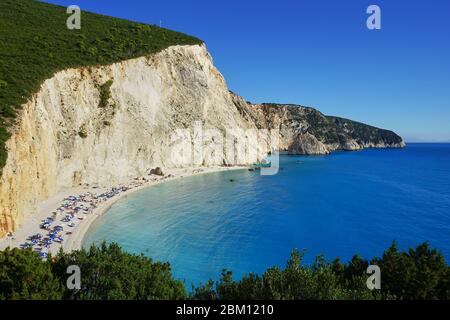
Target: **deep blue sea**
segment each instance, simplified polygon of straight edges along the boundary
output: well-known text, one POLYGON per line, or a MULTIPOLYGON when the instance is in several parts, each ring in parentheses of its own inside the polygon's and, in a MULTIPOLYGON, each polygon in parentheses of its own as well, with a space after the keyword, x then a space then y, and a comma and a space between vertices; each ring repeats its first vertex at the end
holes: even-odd
POLYGON ((328 261, 338 256, 347 262, 356 252, 367 258, 379 256, 395 239, 402 250, 426 241, 443 253, 447 261, 450 261, 450 144, 409 144, 405 149, 372 149, 356 152, 337 152, 327 156, 282 156, 280 160, 281 169, 276 176, 262 176, 257 172, 242 170, 201 175, 168 182, 137 192, 118 202, 92 225, 84 241, 84 246, 104 240, 118 242, 125 250, 135 253, 143 253, 156 260, 170 262, 175 276, 184 280, 188 286, 219 277, 223 268, 232 269, 236 278, 249 271, 261 272, 274 265, 284 266, 293 248, 306 249, 305 263, 311 263, 316 255, 324 254, 328 261))

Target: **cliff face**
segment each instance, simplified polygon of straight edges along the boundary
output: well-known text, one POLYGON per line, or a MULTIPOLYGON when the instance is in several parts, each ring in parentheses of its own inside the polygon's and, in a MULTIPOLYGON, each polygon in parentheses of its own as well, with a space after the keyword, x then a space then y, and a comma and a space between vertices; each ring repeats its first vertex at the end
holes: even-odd
POLYGON ((166 168, 190 165, 204 166, 222 164, 249 164, 260 160, 271 148, 268 138, 252 139, 246 131, 268 128, 281 129, 280 149, 299 154, 322 154, 338 149, 354 150, 365 147, 397 147, 403 144, 401 138, 390 132, 370 127, 343 119, 324 116, 314 109, 293 106, 253 105, 229 92, 222 76, 213 65, 204 45, 170 47, 153 56, 134 59, 104 67, 71 69, 59 72, 43 83, 40 89, 23 108, 18 121, 7 144, 8 158, 0 179, 0 236, 17 228, 23 219, 32 214, 36 202, 51 196, 63 188, 86 184, 110 185, 144 175, 155 166, 166 168), (202 139, 199 146, 194 144, 196 125, 204 129, 215 128, 224 136, 226 130, 233 129, 233 148, 237 148, 235 139, 247 139, 246 151, 255 150, 255 156, 241 157, 220 151, 227 148, 216 133, 202 139), (185 155, 179 148, 198 154, 193 163, 184 161, 185 155), (183 129, 194 135, 191 140, 183 129), (181 129, 181 133, 174 136, 174 132, 181 129))
POLYGON ((250 116, 258 127, 262 127, 279 128, 281 136, 279 150, 294 154, 326 154, 336 150, 359 150, 365 148, 400 148, 405 146, 401 137, 391 131, 377 128, 342 118, 327 116, 312 108, 295 105, 263 104, 254 105, 249 103, 249 108, 252 112, 250 116))

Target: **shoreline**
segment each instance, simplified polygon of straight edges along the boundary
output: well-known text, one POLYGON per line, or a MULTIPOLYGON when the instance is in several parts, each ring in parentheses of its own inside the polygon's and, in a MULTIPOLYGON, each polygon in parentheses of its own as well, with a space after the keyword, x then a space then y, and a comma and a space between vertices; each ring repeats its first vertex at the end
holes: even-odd
MULTIPOLYGON (((248 166, 234 166, 230 167, 216 166, 211 167, 181 168, 172 169, 163 176, 150 175, 146 177, 147 179, 144 183, 141 177, 130 181, 126 184, 127 190, 109 198, 93 208, 91 213, 82 216, 82 220, 75 220, 77 223, 73 228, 64 230, 64 240, 62 243, 54 242, 49 246, 47 252, 53 256, 55 256, 61 248, 64 252, 69 252, 81 249, 83 240, 86 234, 94 222, 105 213, 118 201, 127 197, 133 193, 154 186, 163 182, 171 181, 187 177, 204 174, 225 171, 246 169, 248 166), (66 230, 70 230, 69 235, 66 230)), ((78 196, 89 193, 95 194, 99 194, 118 186, 111 186, 107 188, 81 187, 67 189, 37 204, 35 212, 26 219, 18 229, 14 232, 12 236, 7 235, 0 239, 0 250, 10 247, 19 247, 28 241, 29 237, 36 234, 46 232, 40 228, 40 222, 53 214, 66 200, 70 196, 78 196)), ((66 228, 61 222, 61 217, 56 216, 53 226, 62 225, 66 228)))

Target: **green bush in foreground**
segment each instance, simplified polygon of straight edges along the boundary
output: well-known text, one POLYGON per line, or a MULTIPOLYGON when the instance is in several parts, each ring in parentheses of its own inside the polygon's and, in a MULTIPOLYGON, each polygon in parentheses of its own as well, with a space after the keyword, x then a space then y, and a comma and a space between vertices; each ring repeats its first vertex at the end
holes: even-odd
POLYGON ((349 282, 341 281, 340 276, 334 272, 322 257, 318 257, 312 266, 301 266, 302 255, 299 252, 294 250, 284 269, 276 267, 270 268, 261 275, 251 273, 244 276, 240 281, 233 281, 231 271, 223 271, 221 280, 214 285, 210 280, 206 285, 195 288, 193 298, 202 299, 218 299, 222 300, 240 299, 247 299, 254 300, 258 299, 279 300, 310 300, 314 299, 323 300, 362 299, 370 299, 381 298, 381 295, 376 292, 372 292, 366 288, 366 282, 367 276, 358 273, 349 282))
POLYGON ((30 300, 53 299, 62 299, 64 290, 59 279, 55 275, 52 271, 51 264, 47 261, 43 262, 36 253, 30 249, 24 250, 8 248, 0 252, 0 300, 9 299, 25 299, 30 300))
POLYGON ((391 247, 385 251, 381 258, 374 258, 370 263, 380 266, 381 272, 381 290, 368 290, 366 284, 368 276, 366 272, 369 261, 355 255, 349 263, 343 263, 336 259, 330 263, 325 262, 324 257, 319 256, 313 265, 305 266, 301 264, 302 256, 298 251, 294 251, 284 270, 274 266, 261 275, 253 274, 245 275, 240 281, 232 281, 232 272, 224 271, 220 280, 215 284, 211 281, 204 285, 194 289, 193 297, 200 299, 323 299, 331 300, 340 299, 450 299, 450 267, 446 265, 444 258, 438 251, 429 248, 427 243, 420 244, 415 250, 411 249, 407 252, 399 252, 395 242, 391 247))
POLYGON ((65 290, 64 299, 96 299, 108 300, 112 299, 153 300, 163 299, 168 300, 186 298, 186 292, 181 281, 173 279, 169 263, 152 263, 151 259, 141 255, 135 255, 124 252, 117 244, 108 245, 103 244, 99 247, 92 246, 88 251, 83 250, 73 252, 69 254, 59 253, 52 265, 53 272, 63 283, 67 277, 66 268, 71 265, 76 265, 80 267, 82 280, 81 285, 81 290, 65 290))
POLYGON ((406 252, 399 252, 395 243, 379 258, 374 258, 370 262, 358 256, 354 256, 348 263, 343 263, 336 259, 329 263, 320 255, 312 265, 302 265, 303 253, 294 250, 284 268, 274 267, 270 268, 260 275, 251 273, 238 280, 233 280, 231 271, 223 271, 221 279, 217 282, 209 281, 204 285, 196 286, 189 295, 183 283, 173 278, 169 264, 155 262, 142 255, 136 255, 125 252, 116 244, 93 246, 88 250, 76 251, 68 254, 60 252, 57 256, 44 261, 40 260, 37 254, 30 250, 10 249, 0 252, 0 299, 139 299, 192 299, 215 300, 240 299, 281 299, 285 300, 302 299, 450 299, 450 267, 446 264, 442 255, 425 243, 406 252), (366 270, 369 263, 378 265, 381 269, 381 290, 368 290, 366 286, 367 275, 366 270), (69 265, 78 265, 81 271, 81 290, 70 290, 66 288, 67 275, 66 270, 69 265))

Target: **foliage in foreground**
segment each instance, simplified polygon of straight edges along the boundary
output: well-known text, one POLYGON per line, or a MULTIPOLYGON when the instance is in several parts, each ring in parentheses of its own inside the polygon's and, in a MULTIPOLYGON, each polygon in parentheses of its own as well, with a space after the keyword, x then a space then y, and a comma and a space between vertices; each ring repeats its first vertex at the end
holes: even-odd
POLYGON ((52 265, 52 271, 63 282, 67 277, 66 268, 71 265, 76 265, 80 267, 82 280, 81 285, 81 290, 76 291, 68 290, 64 291, 64 298, 69 299, 118 299, 149 300, 162 299, 168 300, 175 299, 182 299, 186 297, 184 286, 182 282, 173 278, 169 263, 153 263, 152 260, 142 255, 135 255, 125 252, 116 244, 107 245, 103 244, 99 247, 92 246, 88 251, 82 250, 67 254, 59 253, 52 265))
POLYGON ((177 32, 153 26, 82 11, 81 16, 81 30, 67 30, 66 21, 69 16, 66 12, 67 8, 31 0, 0 0, 0 6, 0 169, 5 165, 7 155, 4 144, 10 136, 7 129, 13 124, 18 109, 33 93, 37 92, 42 82, 58 71, 75 67, 85 67, 109 64, 123 60, 156 53, 172 45, 189 45, 203 43, 199 39, 177 32))
POLYGON ((43 262, 36 253, 30 250, 10 249, 8 248, 0 252, 0 299, 33 299, 37 300, 46 299, 61 299, 64 291, 60 281, 52 272, 51 264, 47 261, 43 262))
POLYGON ((400 252, 394 242, 391 247, 385 251, 381 258, 375 258, 369 263, 380 266, 381 272, 381 290, 368 290, 366 284, 368 276, 366 272, 369 262, 356 254, 349 263, 343 263, 336 259, 328 264, 322 256, 317 257, 314 265, 306 266, 301 264, 302 254, 294 250, 284 270, 274 266, 261 275, 253 274, 246 275, 240 281, 233 281, 231 272, 224 271, 220 281, 214 284, 211 280, 205 285, 194 289, 194 297, 201 299, 323 299, 331 300, 338 299, 450 299, 450 267, 446 265, 444 258, 438 251, 429 248, 427 243, 420 244, 415 250, 411 249, 407 252, 400 252))
POLYGON ((8 249, 0 252, 0 299, 193 299, 203 299, 207 300, 226 299, 450 299, 450 269, 441 254, 424 243, 406 252, 399 251, 395 243, 380 257, 372 259, 370 263, 380 265, 382 290, 369 291, 366 286, 368 261, 356 255, 347 263, 343 263, 336 259, 329 264, 323 257, 318 257, 313 265, 302 265, 303 254, 295 249, 284 268, 272 267, 261 275, 250 273, 237 281, 233 280, 231 271, 223 271, 221 279, 217 282, 210 281, 195 288, 188 294, 183 283, 173 278, 169 264, 156 262, 142 255, 136 255, 125 252, 116 244, 93 246, 88 250, 81 250, 67 254, 61 252, 55 257, 42 261, 36 253, 30 250, 8 249), (70 290, 66 288, 67 275, 66 270, 69 265, 78 265, 81 270, 81 290, 70 290))

